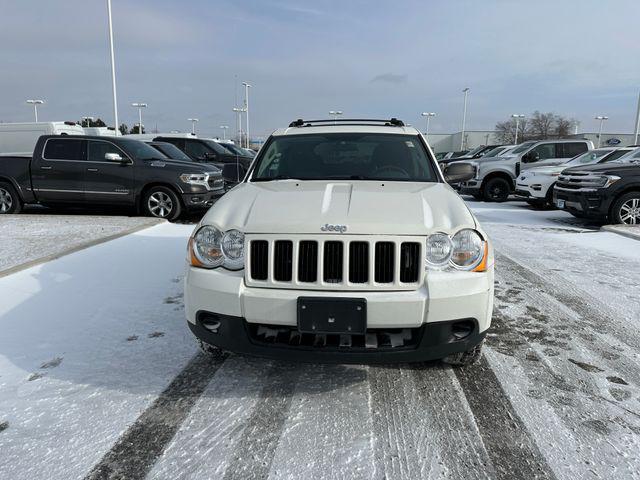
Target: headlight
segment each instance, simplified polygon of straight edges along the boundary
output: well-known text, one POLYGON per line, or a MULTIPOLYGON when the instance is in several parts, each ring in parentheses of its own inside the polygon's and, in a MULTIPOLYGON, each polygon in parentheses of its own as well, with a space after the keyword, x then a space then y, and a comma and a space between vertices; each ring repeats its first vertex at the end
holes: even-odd
POLYGON ((448 264, 451 258, 453 247, 451 239, 447 234, 441 233, 436 233, 428 236, 426 243, 426 261, 428 266, 438 269, 445 268, 448 264))
POLYGON ((200 173, 196 174, 192 173, 187 173, 185 174, 181 174, 179 178, 183 182, 192 185, 198 185, 203 186, 208 188, 209 174, 205 173, 200 173))
POLYGON ((224 266, 229 269, 236 270, 243 268, 244 264, 244 234, 237 230, 229 230, 222 236, 222 252, 224 256, 224 266))
POLYGON ((451 257, 451 262, 455 268, 466 270, 471 270, 478 266, 485 256, 485 242, 475 230, 465 229, 456 233, 452 238, 453 250, 451 257))
POLYGON ((204 226, 199 229, 195 235, 190 241, 190 261, 193 266, 212 269, 221 266, 224 262, 224 258, 221 245, 223 234, 220 230, 212 226, 204 226))
POLYGON ((600 188, 607 188, 614 183, 619 180, 620 180, 620 177, 613 175, 604 175, 597 179, 598 185, 596 185, 600 188))

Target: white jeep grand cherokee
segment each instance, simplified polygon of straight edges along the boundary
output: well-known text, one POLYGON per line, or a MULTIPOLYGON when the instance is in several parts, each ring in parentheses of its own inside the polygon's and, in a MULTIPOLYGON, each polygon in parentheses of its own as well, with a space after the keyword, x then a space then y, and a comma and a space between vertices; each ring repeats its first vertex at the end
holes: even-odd
MULTIPOLYGON (((459 195, 447 184, 422 134, 395 119, 381 120, 294 121, 288 128, 274 131, 247 172, 237 165, 225 165, 224 174, 229 181, 242 181, 212 207, 196 228, 188 246, 188 268, 184 286, 187 323, 206 352, 215 352, 219 348, 235 352, 288 359, 351 363, 424 361, 438 358, 455 365, 470 364, 480 356, 482 343, 491 321, 494 286, 493 252, 486 235, 459 195)), ((473 170, 463 165, 449 168, 450 182, 472 178, 473 170)))

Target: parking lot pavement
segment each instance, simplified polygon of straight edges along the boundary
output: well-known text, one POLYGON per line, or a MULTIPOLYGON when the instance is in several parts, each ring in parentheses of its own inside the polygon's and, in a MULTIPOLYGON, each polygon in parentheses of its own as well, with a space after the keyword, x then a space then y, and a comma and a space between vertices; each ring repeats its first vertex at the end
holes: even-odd
POLYGON ((226 354, 210 359, 197 352, 183 317, 181 278, 184 264, 184 245, 192 226, 164 224, 1 278, 0 323, 0 478, 275 478, 389 478, 504 479, 527 478, 639 478, 640 452, 640 328, 640 253, 636 241, 580 223, 562 212, 539 212, 514 202, 499 205, 468 202, 495 243, 496 255, 496 299, 493 324, 482 360, 472 367, 456 370, 438 363, 384 366, 291 364, 226 354))
POLYGON ((0 276, 6 275, 21 268, 52 259, 58 256, 130 233, 163 222, 163 220, 146 217, 111 216, 89 215, 55 215, 32 214, 28 215, 0 215, 0 238, 2 238, 0 261, 0 276))

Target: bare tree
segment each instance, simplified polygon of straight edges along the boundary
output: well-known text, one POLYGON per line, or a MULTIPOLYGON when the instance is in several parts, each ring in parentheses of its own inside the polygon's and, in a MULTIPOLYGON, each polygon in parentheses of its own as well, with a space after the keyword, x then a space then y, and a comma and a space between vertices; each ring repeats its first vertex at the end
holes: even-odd
POLYGON ((496 137, 499 142, 506 144, 511 144, 515 143, 515 138, 516 124, 518 127, 518 141, 520 142, 528 140, 530 136, 528 118, 519 119, 518 123, 515 118, 510 118, 509 120, 502 122, 498 122, 495 127, 496 137))
MULTIPOLYGON (((527 118, 520 119, 518 129, 518 142, 523 142, 529 140, 541 140, 553 138, 564 138, 569 136, 578 123, 575 119, 571 119, 551 112, 543 113, 536 111, 527 118)), ((495 127, 496 133, 496 138, 501 142, 510 144, 515 142, 516 119, 510 118, 509 120, 497 123, 495 127)))
POLYGON ((556 137, 561 138, 565 138, 572 134, 574 130, 578 123, 575 119, 569 119, 561 116, 557 116, 556 121, 555 129, 555 133, 556 137))

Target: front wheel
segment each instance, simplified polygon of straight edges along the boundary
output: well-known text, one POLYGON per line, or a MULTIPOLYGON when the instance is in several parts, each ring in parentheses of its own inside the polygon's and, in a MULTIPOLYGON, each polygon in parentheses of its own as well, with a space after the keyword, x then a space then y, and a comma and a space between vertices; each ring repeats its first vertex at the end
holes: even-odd
POLYGON ((182 208, 180 201, 177 195, 169 188, 161 186, 152 187, 152 188, 146 192, 143 198, 143 208, 146 215, 169 220, 174 220, 180 216, 182 208))
POLYGON ((475 363, 481 358, 484 340, 469 350, 452 354, 442 359, 443 362, 450 365, 459 367, 463 366, 467 366, 475 363))
POLYGON ((612 219, 614 223, 630 225, 640 225, 640 192, 631 192, 621 196, 616 200, 612 208, 612 219))
POLYGON ((507 200, 511 191, 511 184, 506 179, 498 177, 499 178, 493 178, 487 181, 484 186, 483 190, 483 194, 486 201, 491 202, 503 202, 507 200))
POLYGON ((22 209, 22 204, 20 199, 16 191, 12 185, 8 183, 4 182, 0 182, 0 214, 15 214, 19 213, 22 209))

